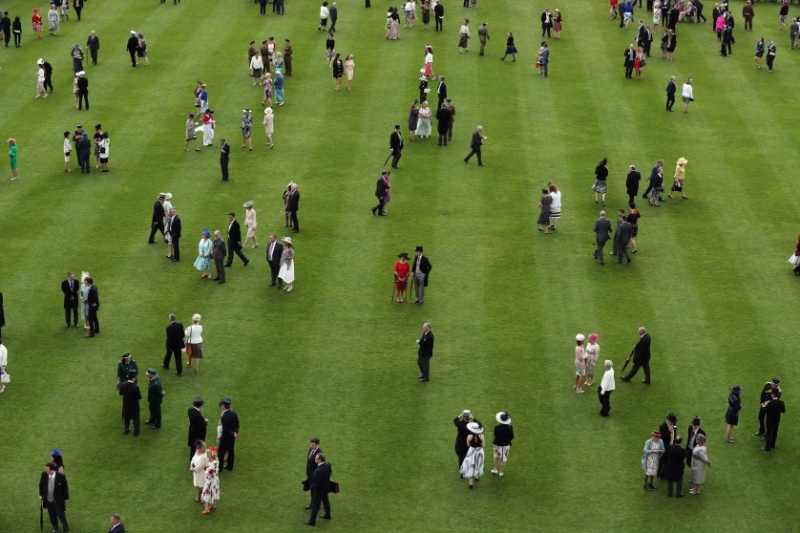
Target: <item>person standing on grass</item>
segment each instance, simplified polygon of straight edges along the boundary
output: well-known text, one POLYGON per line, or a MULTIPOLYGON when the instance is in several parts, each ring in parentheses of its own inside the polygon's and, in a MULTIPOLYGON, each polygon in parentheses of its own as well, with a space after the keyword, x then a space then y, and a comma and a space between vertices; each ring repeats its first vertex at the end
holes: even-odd
POLYGON ((767 60, 768 72, 773 72, 773 65, 776 55, 776 46, 773 40, 770 41, 767 47, 767 60))
POLYGON ((766 427, 765 446, 763 450, 768 452, 775 448, 777 439, 781 416, 785 411, 785 404, 780 398, 780 390, 774 387, 771 391, 771 397, 765 408, 766 416, 766 427))
POLYGON ((340 90, 342 78, 344 74, 344 65, 339 53, 336 53, 331 63, 333 77, 334 79, 334 88, 336 92, 340 90))
POLYGON ((673 413, 669 413, 664 422, 660 425, 659 430, 663 442, 665 446, 665 452, 659 460, 658 473, 659 479, 665 479, 664 470, 667 456, 669 455, 669 448, 676 438, 677 432, 677 416, 673 413))
POLYGON ((262 84, 261 80, 263 75, 264 69, 264 62, 261 55, 259 51, 254 51, 254 55, 250 58, 249 69, 250 75, 253 79, 253 86, 260 85, 262 84))
POLYGON ((267 137, 267 145, 269 145, 271 149, 274 148, 274 145, 272 137, 274 132, 274 116, 273 111, 271 107, 267 107, 265 110, 265 115, 263 120, 263 124, 265 129, 265 133, 267 137))
MULTIPOLYGON (((210 239, 211 234, 209 230, 204 229, 198 245, 198 256, 193 265, 196 269, 202 272, 201 279, 206 279, 211 280, 211 261, 212 247, 213 245, 210 239)), ((178 373, 180 374, 180 369, 178 373)))
POLYGON ((285 42, 283 52, 283 56, 286 76, 292 76, 292 59, 293 49, 290 43, 290 39, 285 39, 285 42))
POLYGON ((624 56, 625 78, 632 78, 632 75, 635 63, 636 57, 636 51, 632 42, 624 52, 624 56))
MULTIPOLYGON (((189 421, 188 442, 190 449, 190 460, 193 459, 200 448, 200 444, 203 444, 206 438, 208 419, 204 417, 201 410, 204 404, 202 397, 196 397, 187 412, 189 421)), ((197 501, 199 501, 199 493, 197 501)))
POLYGON ((598 389, 598 395, 601 406, 600 416, 607 417, 609 416, 610 408, 610 399, 611 393, 616 389, 614 375, 613 362, 610 360, 605 360, 604 365, 605 371, 598 389))
POLYGON ((581 394, 585 392, 582 388, 586 370, 586 357, 583 345, 586 337, 580 333, 575 336, 576 344, 574 354, 575 376, 575 381, 573 389, 576 393, 581 394))
POLYGON ((263 98, 261 104, 262 106, 266 105, 271 106, 272 104, 273 81, 269 72, 265 72, 263 80, 263 98))
POLYGON ((631 236, 629 241, 629 245, 631 248, 631 253, 637 253, 637 251, 635 239, 638 235, 638 221, 641 216, 639 212, 635 208, 635 203, 631 203, 631 206, 627 215, 627 221, 631 227, 631 236))
POLYGON ((89 50, 92 61, 92 65, 96 66, 97 64, 98 53, 100 48, 100 41, 96 34, 94 30, 92 30, 87 40, 87 47, 89 50))
POLYGON ((677 43, 677 37, 676 33, 674 29, 668 29, 668 34, 667 49, 666 59, 670 60, 674 60, 674 53, 676 49, 677 43))
POLYGON ((44 88, 44 82, 45 78, 44 69, 41 63, 40 59, 37 69, 36 94, 35 98, 47 97, 48 95, 44 88))
POLYGON ((744 6, 743 5, 742 13, 744 21, 744 30, 747 31, 747 30, 752 31, 753 27, 752 28, 753 19, 755 15, 751 0, 747 0, 744 6))
POLYGON ((418 346, 417 363, 421 374, 417 381, 424 382, 430 381, 430 361, 433 357, 434 343, 434 335, 432 331, 431 324, 426 322, 422 326, 422 336, 415 341, 418 346))
POLYGON ((249 201, 242 204, 246 209, 245 226, 247 229, 245 240, 243 247, 245 249, 250 239, 254 240, 252 248, 258 248, 258 243, 256 234, 257 222, 257 216, 256 211, 253 207, 254 201, 249 201))
POLYGON ((537 55, 537 61, 539 65, 540 75, 547 77, 548 75, 549 56, 550 52, 547 43, 544 41, 542 41, 540 49, 537 55))
POLYGON ((231 400, 227 398, 223 398, 220 402, 221 414, 219 425, 221 429, 219 432, 219 453, 220 469, 224 468, 229 471, 233 471, 235 455, 234 455, 236 439, 238 438, 239 428, 239 421, 237 413, 231 409, 231 400))
POLYGON ((244 148, 246 144, 249 146, 249 151, 252 151, 252 123, 253 121, 251 111, 250 109, 244 109, 240 118, 241 119, 242 141, 242 148, 244 148))
POLYGON ((656 488, 653 482, 658 470, 659 460, 665 451, 665 447, 661 438, 661 434, 657 431, 653 431, 650 438, 645 442, 644 447, 642 461, 642 468, 644 471, 644 490, 651 491, 656 488))
POLYGON ((16 16, 12 24, 12 31, 14 36, 15 48, 21 48, 22 32, 22 26, 21 21, 19 16, 16 16))
POLYGON ((688 199, 685 193, 684 183, 685 175, 685 167, 688 162, 684 157, 680 157, 677 162, 675 171, 673 184, 670 192, 668 196, 671 200, 673 197, 672 193, 676 191, 681 192, 682 198, 684 199, 688 199))
POLYGON ((203 326, 199 324, 202 318, 200 314, 195 313, 192 317, 192 324, 184 331, 186 350, 189 360, 187 360, 187 367, 194 363, 193 367, 196 375, 199 373, 199 360, 204 357, 203 338, 203 326))
POLYGON ((588 337, 588 341, 584 349, 586 365, 586 381, 585 385, 588 387, 594 385, 594 374, 600 351, 600 347, 597 342, 598 336, 596 333, 591 333, 588 337))
POLYGON ((539 230, 544 232, 544 234, 549 234, 549 227, 551 223, 550 218, 550 210, 552 202, 552 198, 549 194, 549 190, 545 188, 541 190, 542 196, 539 203, 540 214, 537 220, 537 225, 539 226, 539 230))
POLYGON ((757 65, 757 69, 760 69, 762 64, 761 61, 766 49, 766 44, 763 37, 760 37, 758 41, 757 40, 756 50, 755 54, 754 59, 757 65))
POLYGON ((197 139, 196 130, 198 123, 194 121, 196 115, 189 113, 185 126, 185 151, 189 152, 189 142, 192 141, 195 151, 201 151, 197 146, 197 139))
POLYGON ((312 494, 311 515, 309 519, 304 523, 310 526, 315 526, 320 506, 321 504, 325 512, 321 518, 331 520, 331 512, 328 494, 331 486, 330 479, 332 475, 332 468, 330 462, 326 462, 326 457, 324 453, 318 453, 315 458, 316 466, 310 480, 309 487, 312 494))
POLYGON ((143 60, 146 66, 149 66, 149 60, 147 52, 147 43, 145 38, 142 33, 138 33, 137 56, 137 64, 143 60))
POLYGON ((300 233, 299 222, 297 215, 299 208, 300 194, 296 183, 292 182, 289 186, 289 193, 286 201, 285 208, 289 215, 291 231, 294 233, 300 233))
POLYGON ((460 53, 468 52, 468 41, 470 37, 469 23, 469 19, 464 19, 464 22, 459 31, 459 36, 458 47, 460 53))
POLYGON ((435 31, 443 31, 443 20, 445 12, 444 7, 441 0, 440 1, 436 1, 433 5, 434 16, 435 20, 435 31))
MULTIPOLYGON (((73 6, 76 12, 78 21, 81 21, 81 15, 84 4, 84 0, 73 0, 73 6)), ((63 0, 64 2, 69 1, 67 0, 63 0)))
MULTIPOLYGON (((310 441, 309 449, 306 456, 306 477, 302 484, 304 491, 310 491, 311 487, 311 480, 315 471, 317 466, 316 459, 317 455, 323 452, 320 447, 320 439, 314 436, 310 441)), ((313 504, 313 494, 312 499, 305 507, 307 509, 311 509, 313 504)))
POLYGON ((782 0, 781 7, 779 13, 780 16, 779 19, 781 25, 780 30, 785 32, 786 28, 786 22, 788 15, 789 9, 788 0, 782 0))
POLYGON ((640 326, 637 331, 639 338, 632 351, 632 355, 633 367, 627 375, 621 378, 624 382, 629 382, 632 377, 642 368, 645 376, 642 382, 649 385, 651 382, 650 377, 650 364, 651 354, 650 350, 651 342, 651 338, 645 327, 640 326))
POLYGON ((485 47, 487 42, 490 38, 486 22, 483 22, 481 26, 478 30, 478 35, 480 44, 480 48, 479 55, 484 57, 485 47))
POLYGON ((59 13, 56 8, 55 5, 51 4, 47 15, 48 21, 49 31, 51 35, 57 35, 60 28, 60 17, 59 13))
MULTIPOLYGON (((758 418, 759 424, 759 430, 755 435, 763 438, 765 434, 765 429, 766 407, 772 397, 772 391, 776 390, 779 398, 782 392, 779 386, 780 381, 778 378, 774 378, 765 384, 762 390, 760 400, 760 406, 758 418)), ((800 248, 800 237, 798 237, 798 248, 800 248)))
POLYGON ((109 171, 108 164, 110 149, 110 141, 109 137, 108 132, 103 132, 99 144, 99 161, 101 168, 102 166, 101 172, 105 173, 109 171))
POLYGON ((553 26, 553 17, 548 7, 541 15, 542 34, 542 38, 546 37, 545 36, 545 32, 547 34, 547 38, 551 38, 551 29, 553 26))
POLYGON ((225 283, 225 269, 224 264, 227 252, 225 241, 222 239, 220 230, 215 230, 214 234, 213 249, 212 255, 213 257, 216 270, 216 277, 212 278, 220 284, 225 283))
POLYGON ((742 407, 741 398, 742 387, 735 385, 731 387, 728 399, 728 408, 725 415, 726 427, 726 441, 729 443, 734 443, 735 441, 732 436, 732 431, 734 426, 738 425, 739 413, 742 407))
MULTIPOLYGON (((278 276, 280 269, 283 247, 281 243, 277 241, 277 237, 274 233, 269 235, 269 241, 266 252, 266 260, 269 266, 271 273, 271 280, 270 287, 276 286, 278 283, 278 276)), ((277 288, 282 289, 282 279, 277 288)))
POLYGON ((277 105, 282 106, 284 105, 284 77, 280 71, 276 71, 273 85, 275 94, 275 100, 277 105))
POLYGON ((72 145, 69 130, 64 132, 63 146, 64 160, 65 168, 65 172, 71 172, 70 163, 70 158, 72 149, 72 145))
POLYGON ((674 441, 669 445, 665 456, 664 477, 667 481, 667 496, 671 498, 673 495, 673 484, 676 484, 676 497, 683 497, 683 482, 685 451, 681 445, 682 439, 682 435, 676 435, 674 441))
POLYGON ((691 424, 687 430, 687 445, 685 451, 685 461, 687 466, 691 467, 693 449, 695 448, 697 441, 697 437, 701 435, 705 437, 706 433, 700 426, 701 420, 699 416, 695 415, 692 420, 691 424))
POLYGON ((148 240, 148 244, 153 244, 156 233, 160 231, 165 239, 166 237, 164 225, 164 220, 166 216, 164 205, 166 198, 165 193, 160 193, 153 207, 153 211, 151 225, 151 233, 148 240))
POLYGON ((721 56, 726 57, 729 55, 732 55, 732 46, 734 43, 733 33, 733 29, 730 25, 726 25, 722 33, 722 37, 720 53, 721 56))
POLYGON ((204 510, 200 514, 207 515, 216 509, 220 494, 220 482, 219 477, 221 461, 218 458, 218 452, 217 447, 211 446, 206 452, 208 460, 205 467, 205 479, 201 495, 201 499, 204 505, 204 510))
POLYGON ((692 78, 688 78, 686 82, 683 84, 682 91, 682 98, 684 103, 684 107, 683 112, 686 113, 688 112, 689 103, 694 101, 693 94, 692 78))
POLYGON ((606 212, 600 210, 599 217, 595 222, 593 230, 596 235, 596 240, 597 246, 593 255, 600 265, 604 265, 604 246, 610 239, 610 235, 612 232, 611 223, 606 217, 606 212))
POLYGON ((688 492, 694 496, 701 494, 702 486, 705 481, 706 475, 706 467, 712 467, 712 462, 708 459, 705 434, 698 434, 696 441, 697 443, 692 452, 691 473, 690 480, 695 486, 688 492))
POLYGON ((429 274, 432 269, 432 265, 428 258, 423 254, 423 246, 417 246, 415 250, 415 256, 411 270, 413 274, 413 279, 415 290, 415 304, 424 305, 425 294, 429 281, 429 274))
POLYGON ((0 339, 0 393, 4 392, 6 384, 10 382, 10 376, 7 372, 8 358, 8 352, 7 348, 3 345, 1 337, 0 339))
POLYGON ((328 7, 328 2, 326 1, 321 4, 319 15, 320 23, 318 27, 318 31, 322 31, 323 29, 327 28, 327 24, 330 13, 328 7))
POLYGON ((67 278, 61 283, 61 289, 64 296, 63 305, 65 316, 65 329, 69 328, 73 322, 76 329, 78 326, 78 314, 79 292, 80 292, 79 283, 75 278, 74 272, 71 271, 67 273, 67 278))
POLYGON ((602 203, 605 207, 605 202, 607 190, 607 180, 609 172, 607 166, 608 161, 607 158, 603 158, 599 162, 595 170, 596 179, 592 188, 595 193, 595 203, 598 203, 598 199, 602 199, 602 203))
POLYGON ((635 205, 635 199, 638 194, 639 187, 639 183, 641 180, 641 175, 636 169, 635 165, 629 165, 629 172, 626 178, 626 191, 629 197, 629 205, 635 205))
POLYGON ((130 431, 131 422, 133 422, 134 432, 134 436, 138 436, 140 432, 140 406, 139 401, 142 398, 140 390, 136 382, 137 378, 137 373, 129 371, 126 381, 120 384, 119 390, 119 394, 122 398, 123 433, 127 435, 130 431))
POLYGON ((175 314, 170 314, 168 318, 169 323, 166 329, 166 352, 162 364, 162 368, 169 370, 170 361, 174 357, 177 374, 179 377, 182 376, 182 360, 181 351, 185 346, 183 338, 184 327, 181 323, 177 322, 175 314))
POLYGON ((62 523, 64 533, 69 531, 66 513, 66 503, 69 499, 69 491, 67 479, 65 475, 57 471, 57 467, 52 461, 45 464, 45 471, 41 473, 39 484, 39 505, 47 509, 52 528, 54 532, 58 530, 59 521, 62 523))
POLYGON ((170 219, 168 227, 168 232, 172 248, 172 256, 170 260, 173 262, 180 262, 180 248, 179 244, 181 236, 181 232, 182 228, 181 221, 177 213, 177 209, 175 207, 171 207, 169 211, 170 219))
POLYGON ((42 66, 44 70, 45 79, 44 80, 44 86, 45 90, 49 90, 50 94, 53 92, 52 77, 53 68, 51 64, 46 60, 42 60, 42 66))
POLYGON ((454 418, 453 422, 457 430, 457 434, 455 444, 455 452, 457 456, 459 472, 468 451, 468 448, 466 442, 467 437, 470 433, 467 428, 468 424, 474 421, 479 423, 473 416, 470 410, 464 409, 458 417, 454 418))
MULTIPOLYGON (((198 503, 202 502, 201 497, 206 477, 205 473, 208 462, 207 448, 203 439, 199 439, 190 444, 192 448, 193 452, 190 457, 190 464, 189 469, 193 474, 193 486, 197 489, 194 501, 198 503)), ((195 410, 194 406, 190 411, 195 410)), ((203 415, 199 415, 201 419, 203 415)), ((190 427, 190 435, 191 433, 191 425, 190 427)))
POLYGON ((346 82, 346 87, 348 91, 352 88, 351 87, 354 75, 354 70, 355 66, 353 54, 348 54, 344 62, 344 71, 346 82))
POLYGON ((484 429, 478 422, 471 422, 466 426, 470 433, 467 437, 466 442, 468 450, 464 461, 461 466, 461 476, 469 481, 469 489, 474 489, 474 481, 478 480, 482 477, 484 469, 485 454, 484 450, 485 444, 485 440, 483 435, 484 429))
POLYGON ((281 261, 278 276, 279 277, 279 289, 285 281, 286 284, 285 291, 290 293, 293 289, 293 285, 295 278, 295 266, 294 261, 295 253, 292 240, 289 236, 282 239, 282 249, 280 261, 281 261))
POLYGON ((228 167, 230 151, 230 145, 227 143, 225 138, 222 138, 220 142, 220 163, 222 176, 221 181, 225 182, 229 181, 228 167))
POLYGON ((510 414, 507 412, 500 412, 496 414, 496 419, 499 424, 495 426, 494 430, 493 451, 493 468, 490 473, 503 477, 514 435, 510 414))
POLYGON ((154 368, 147 368, 148 386, 148 393, 149 419, 144 423, 147 425, 152 425, 154 429, 161 429, 161 406, 164 394, 161 379, 154 368))
POLYGON ((408 124, 409 136, 409 141, 416 141, 415 135, 419 120, 419 109, 418 100, 415 98, 411 105, 409 112, 408 124))
POLYGON ((132 359, 130 352, 123 353, 120 361, 117 366, 117 389, 119 390, 122 384, 126 382, 130 374, 138 375, 138 365, 136 361, 132 359))
POLYGON ((85 72, 81 70, 81 71, 77 73, 78 79, 77 78, 78 100, 78 107, 79 111, 82 110, 83 103, 85 102, 86 110, 89 111, 89 98, 88 100, 89 92, 88 88, 89 86, 89 82, 85 75, 85 72))

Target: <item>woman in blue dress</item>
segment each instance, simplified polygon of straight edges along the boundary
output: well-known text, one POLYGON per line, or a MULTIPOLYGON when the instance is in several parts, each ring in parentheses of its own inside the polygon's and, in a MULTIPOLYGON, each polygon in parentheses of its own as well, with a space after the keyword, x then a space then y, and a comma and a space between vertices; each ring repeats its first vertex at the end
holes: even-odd
POLYGON ((743 389, 738 385, 734 385, 731 389, 728 399, 728 408, 726 412, 725 419, 727 425, 726 430, 726 439, 728 443, 733 443, 732 430, 734 426, 738 425, 739 413, 742 407, 741 402, 741 392, 743 389))
POLYGON ((284 105, 284 77, 280 71, 276 71, 274 80, 273 84, 276 104, 280 106, 284 105))
POLYGON ((205 228, 202 233, 202 238, 199 243, 198 248, 198 257, 195 262, 194 265, 196 269, 202 272, 201 279, 203 278, 212 279, 211 272, 211 261, 212 243, 210 239, 211 232, 205 228))

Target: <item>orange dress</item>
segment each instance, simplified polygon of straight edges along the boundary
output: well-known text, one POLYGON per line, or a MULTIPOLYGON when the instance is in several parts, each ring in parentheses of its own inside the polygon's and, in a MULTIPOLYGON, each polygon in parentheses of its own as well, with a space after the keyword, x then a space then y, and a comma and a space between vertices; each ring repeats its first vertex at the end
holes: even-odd
POLYGON ((406 262, 398 261, 395 265, 395 290, 400 291, 406 290, 407 286, 407 279, 410 268, 410 263, 406 262))

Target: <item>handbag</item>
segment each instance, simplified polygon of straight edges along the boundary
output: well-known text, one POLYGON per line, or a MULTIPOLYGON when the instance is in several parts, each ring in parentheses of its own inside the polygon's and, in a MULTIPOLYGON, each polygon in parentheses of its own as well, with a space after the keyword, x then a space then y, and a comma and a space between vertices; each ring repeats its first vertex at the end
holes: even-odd
POLYGON ((192 330, 191 325, 189 329, 190 332, 185 343, 185 351, 188 356, 191 356, 193 353, 193 348, 191 342, 192 330))
POLYGON ((330 489, 329 492, 332 493, 338 494, 340 491, 340 485, 339 483, 335 481, 331 481, 330 485, 330 489))

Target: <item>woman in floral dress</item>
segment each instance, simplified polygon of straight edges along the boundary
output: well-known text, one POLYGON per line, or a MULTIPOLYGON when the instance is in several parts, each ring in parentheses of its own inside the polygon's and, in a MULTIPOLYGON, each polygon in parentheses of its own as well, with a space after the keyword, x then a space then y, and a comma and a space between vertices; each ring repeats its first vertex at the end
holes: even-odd
POLYGON ((416 131, 416 135, 423 138, 429 138, 431 134, 432 130, 431 120, 432 112, 428 105, 427 101, 423 101, 422 106, 419 110, 418 115, 418 121, 416 131))
POLYGON ((661 439, 661 435, 659 431, 653 431, 650 438, 645 442, 642 460, 642 467, 645 473, 644 484, 644 489, 650 491, 656 488, 653 484, 654 476, 657 474, 659 461, 661 456, 665 451, 664 443, 661 439))
POLYGON ((43 20, 39 12, 38 8, 33 8, 32 24, 32 28, 36 39, 41 39, 41 36, 43 28, 43 20))
POLYGON ((217 446, 212 446, 207 450, 208 462, 205 468, 205 481, 202 492, 201 498, 204 505, 204 510, 200 513, 207 515, 216 509, 220 494, 219 471, 219 462, 217 456, 217 446))

